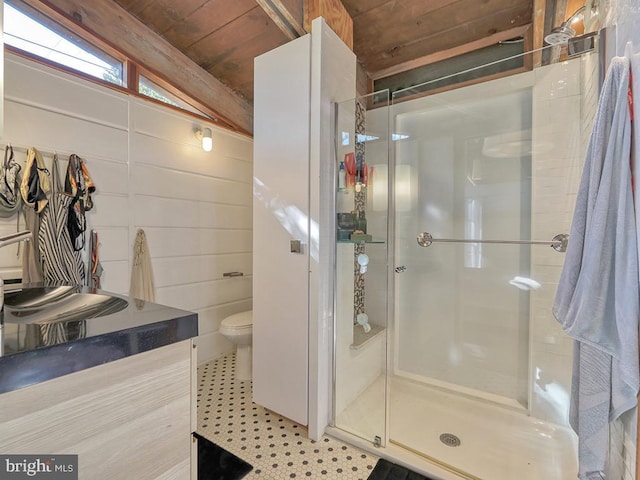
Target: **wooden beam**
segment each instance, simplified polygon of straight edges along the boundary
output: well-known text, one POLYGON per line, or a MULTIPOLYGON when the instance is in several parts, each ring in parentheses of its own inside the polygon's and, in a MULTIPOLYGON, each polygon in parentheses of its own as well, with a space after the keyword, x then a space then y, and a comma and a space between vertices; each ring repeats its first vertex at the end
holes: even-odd
POLYGON ((533 13, 532 18, 533 26, 532 37, 533 44, 532 46, 535 51, 532 55, 532 65, 534 68, 542 65, 542 51, 539 50, 544 46, 545 13, 546 9, 545 8, 546 0, 533 0, 533 13))
MULTIPOLYGON (((543 36, 548 34, 556 27, 560 26, 565 19, 567 14, 567 0, 546 0, 545 5, 544 27, 543 36)), ((560 46, 552 46, 554 47, 545 48, 542 52, 541 64, 546 65, 554 61, 554 56, 557 56, 561 48, 560 46)))
POLYGON ((323 17, 328 25, 342 40, 352 51, 353 49, 353 21, 346 9, 340 0, 306 0, 304 10, 304 28, 307 32, 311 32, 311 24, 314 19, 319 17, 323 17))
POLYGON ((562 24, 565 20, 569 14, 567 11, 568 4, 568 0, 555 0, 555 4, 554 19, 553 23, 552 28, 554 28, 562 24))
POLYGON ((358 61, 356 68, 356 92, 358 96, 364 96, 368 94, 373 92, 374 88, 374 84, 372 79, 371 79, 366 71, 358 61))
POLYGON ((138 65, 133 62, 127 62, 126 67, 126 76, 125 74, 126 85, 128 89, 134 91, 138 92, 139 78, 139 72, 138 65))
POLYGON ((524 59, 524 66, 527 71, 533 70, 534 66, 534 61, 537 59, 533 57, 535 54, 528 53, 533 50, 533 46, 534 28, 532 24, 527 30, 524 35, 524 45, 523 52, 525 52, 524 59))
POLYGON ((285 5, 279 0, 256 0, 257 3, 279 28, 286 37, 292 40, 306 34, 304 29, 289 11, 285 5))
POLYGON ((195 100, 210 107, 226 123, 245 133, 253 134, 253 106, 214 77, 161 37, 128 13, 113 0, 93 0, 89 2, 82 0, 23 0, 25 4, 51 17, 79 35, 88 32, 107 42, 115 48, 155 74, 178 87, 195 100))
POLYGON ((482 48, 497 44, 501 41, 508 40, 523 35, 530 28, 529 24, 521 26, 515 27, 472 42, 445 50, 437 52, 409 61, 384 69, 374 72, 370 72, 370 75, 373 80, 377 80, 440 61, 467 53, 482 48))

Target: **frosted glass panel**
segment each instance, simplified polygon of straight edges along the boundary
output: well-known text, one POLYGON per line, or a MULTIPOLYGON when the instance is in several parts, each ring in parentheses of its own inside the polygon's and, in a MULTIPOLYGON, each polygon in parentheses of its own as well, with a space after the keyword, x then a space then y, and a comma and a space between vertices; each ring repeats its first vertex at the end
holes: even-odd
POLYGON ((398 279, 397 369, 399 374, 433 380, 498 396, 526 407, 527 400, 528 318, 529 294, 509 282, 515 277, 529 278, 530 246, 512 246, 470 243, 450 244, 438 243, 426 248, 421 247, 414 241, 418 232, 427 231, 435 238, 472 239, 529 239, 531 234, 531 88, 527 88, 509 93, 500 93, 461 104, 456 102, 397 115, 395 129, 408 135, 407 139, 396 141, 396 161, 399 166, 409 166, 417 177, 420 187, 414 208, 407 212, 397 211, 397 263, 411 266, 398 279))
POLYGON ((388 169, 389 155, 388 92, 384 91, 337 104, 336 121, 338 143, 336 147, 336 207, 337 211, 336 232, 335 381, 334 416, 336 426, 367 441, 384 443, 386 436, 386 386, 388 287, 388 169), (367 262, 359 263, 365 257, 367 262))

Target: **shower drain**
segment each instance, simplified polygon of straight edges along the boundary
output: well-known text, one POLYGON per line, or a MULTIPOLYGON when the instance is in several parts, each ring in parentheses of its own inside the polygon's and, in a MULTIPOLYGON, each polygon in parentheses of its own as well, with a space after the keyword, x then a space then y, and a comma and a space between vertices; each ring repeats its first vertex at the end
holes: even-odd
POLYGON ((461 445, 461 441, 460 438, 453 434, 449 433, 444 433, 439 436, 441 442, 448 446, 453 447, 457 447, 461 445))

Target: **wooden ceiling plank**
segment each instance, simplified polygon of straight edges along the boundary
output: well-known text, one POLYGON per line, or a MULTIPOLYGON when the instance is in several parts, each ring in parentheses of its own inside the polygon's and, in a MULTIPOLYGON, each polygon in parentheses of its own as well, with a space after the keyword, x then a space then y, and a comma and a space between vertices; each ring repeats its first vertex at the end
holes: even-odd
POLYGON ((377 49, 377 43, 388 44, 401 43, 447 29, 456 23, 464 23, 502 9, 502 5, 507 0, 487 0, 475 8, 471 8, 467 4, 470 0, 436 0, 432 2, 418 1, 412 1, 404 8, 399 8, 392 2, 383 4, 379 7, 368 11, 359 17, 357 27, 354 32, 354 41, 356 45, 366 44, 372 49, 377 49), (370 38, 375 38, 377 42, 371 42, 370 38))
POLYGON ((355 21, 358 16, 362 15, 370 10, 381 7, 381 6, 395 1, 393 0, 365 0, 367 1, 359 0, 341 0, 350 15, 355 21))
POLYGON ((217 112, 228 123, 249 134, 253 132, 253 108, 249 103, 207 72, 112 0, 93 0, 89 2, 82 0, 24 0, 27 4, 51 16, 56 15, 66 19, 66 27, 76 30, 81 36, 83 28, 108 42, 137 62, 171 83, 181 87, 186 94, 217 112))
POLYGON ((371 77, 374 81, 420 67, 451 58, 476 50, 496 44, 500 42, 524 35, 531 25, 523 25, 476 40, 466 44, 457 46, 449 49, 440 51, 377 71, 369 73, 371 77))
POLYGON ((254 3, 254 7, 251 11, 216 30, 206 37, 194 44, 185 51, 187 55, 206 70, 213 66, 222 64, 229 61, 233 62, 237 52, 248 47, 257 51, 268 51, 279 45, 285 44, 288 40, 285 36, 260 7, 254 3))
MULTIPOLYGON (((438 8, 434 9, 430 2, 414 2, 411 8, 400 9, 391 7, 371 11, 359 19, 358 26, 354 32, 354 41, 356 53, 360 56, 378 55, 383 52, 390 52, 404 47, 412 43, 430 41, 438 36, 451 37, 452 32, 457 32, 458 38, 450 38, 447 43, 451 46, 466 43, 473 38, 459 26, 478 25, 485 27, 479 36, 484 36, 531 22, 531 6, 529 1, 497 0, 489 0, 482 2, 475 0, 464 0, 455 2, 440 0, 438 8), (496 23, 495 19, 500 19, 501 23, 496 23)), ((429 50, 428 45, 423 50, 429 50)))
POLYGON ((297 22, 293 16, 279 0, 256 0, 256 2, 289 40, 293 40, 305 34, 306 33, 302 26, 297 22))
POLYGON ((524 26, 531 23, 524 20, 530 19, 530 9, 526 8, 519 11, 508 10, 499 12, 482 18, 476 18, 466 23, 455 24, 446 31, 440 31, 420 40, 404 45, 396 45, 385 51, 363 51, 356 49, 356 53, 367 71, 372 72, 383 70, 408 61, 479 40, 491 35, 520 26, 524 26))
POLYGON ((415 17, 440 9, 452 4, 463 2, 466 0, 431 0, 427 1, 421 0, 404 0, 401 4, 396 0, 369 0, 365 1, 359 0, 342 0, 348 12, 357 24, 364 24, 366 17, 362 16, 377 16, 376 10, 384 11, 386 16, 390 12, 395 12, 394 15, 403 15, 403 12, 408 12, 409 15, 415 17))
POLYGON ((163 35, 169 42, 181 51, 185 51, 192 46, 214 32, 244 15, 256 7, 255 0, 235 0, 230 4, 224 0, 209 0, 190 15, 180 21, 175 23, 171 29, 165 31, 163 35))
POLYGON ((144 24, 148 26, 161 35, 166 31, 170 29, 177 23, 183 20, 195 11, 202 6, 203 0, 182 0, 178 3, 173 0, 156 0, 136 15, 144 24))
POLYGON ((285 43, 289 40, 261 9, 257 4, 251 11, 212 33, 187 49, 185 53, 203 68, 223 82, 231 85, 247 99, 253 99, 253 88, 251 83, 253 78, 253 62, 255 57, 285 43))
POLYGON ((304 23, 304 28, 307 32, 311 32, 311 24, 313 20, 319 17, 323 17, 328 25, 342 40, 352 51, 354 45, 353 26, 353 20, 340 0, 305 0, 304 23))
POLYGON ((125 9, 132 14, 137 16, 141 12, 147 7, 155 1, 153 0, 114 0, 119 4, 125 9))

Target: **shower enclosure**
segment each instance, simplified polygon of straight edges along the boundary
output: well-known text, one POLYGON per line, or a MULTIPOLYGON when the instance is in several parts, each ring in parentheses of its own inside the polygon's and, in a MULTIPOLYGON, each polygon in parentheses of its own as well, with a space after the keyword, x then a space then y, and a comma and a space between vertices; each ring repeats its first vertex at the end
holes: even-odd
POLYGON ((334 429, 380 446, 380 455, 398 456, 424 472, 444 478, 503 479, 565 479, 577 476, 576 438, 568 423, 572 344, 553 317, 551 308, 564 258, 564 235, 568 233, 598 93, 598 57, 591 54, 502 78, 457 88, 444 88, 441 80, 389 95, 383 92, 337 105, 336 146, 338 162, 356 159, 345 187, 336 191, 337 212, 366 217, 367 237, 349 236, 337 226, 334 384, 334 429), (357 259, 364 253, 368 258, 367 270, 362 274, 357 259), (370 331, 358 321, 360 312, 367 315, 370 331))

